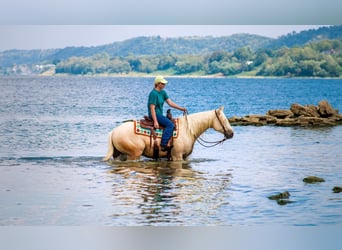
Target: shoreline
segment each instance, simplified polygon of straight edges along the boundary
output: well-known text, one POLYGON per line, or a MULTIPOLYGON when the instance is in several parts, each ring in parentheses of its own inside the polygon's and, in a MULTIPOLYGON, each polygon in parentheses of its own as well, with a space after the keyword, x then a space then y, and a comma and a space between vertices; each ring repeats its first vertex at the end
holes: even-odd
POLYGON ((310 77, 312 76, 304 77, 298 77, 276 76, 245 76, 241 75, 225 76, 217 74, 211 75, 173 75, 163 74, 160 72, 156 72, 155 74, 151 73, 152 74, 88 74, 84 75, 68 74, 41 74, 33 75, 35 74, 29 75, 0 75, 0 77, 6 78, 7 77, 64 77, 96 77, 103 78, 107 77, 112 78, 152 78, 158 75, 162 75, 166 78, 197 78, 201 79, 205 78, 212 79, 218 78, 227 79, 231 78, 240 79, 342 79, 342 77, 310 77))

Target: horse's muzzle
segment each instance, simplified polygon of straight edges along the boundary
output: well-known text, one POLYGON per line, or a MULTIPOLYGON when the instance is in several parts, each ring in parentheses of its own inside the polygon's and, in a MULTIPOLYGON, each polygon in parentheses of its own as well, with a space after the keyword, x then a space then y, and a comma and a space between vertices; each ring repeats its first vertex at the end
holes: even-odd
POLYGON ((233 131, 229 133, 228 132, 224 133, 225 140, 226 139, 231 139, 233 137, 234 133, 233 131))

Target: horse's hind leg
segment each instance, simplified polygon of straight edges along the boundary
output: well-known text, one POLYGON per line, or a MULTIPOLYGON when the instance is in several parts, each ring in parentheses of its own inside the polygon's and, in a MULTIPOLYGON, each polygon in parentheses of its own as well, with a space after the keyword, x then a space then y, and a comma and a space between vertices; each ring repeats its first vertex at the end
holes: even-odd
POLYGON ((114 159, 115 159, 122 154, 120 151, 118 151, 114 146, 113 154, 112 155, 114 159))
POLYGON ((131 161, 135 161, 140 159, 140 158, 143 153, 143 148, 135 147, 136 148, 129 147, 131 148, 127 148, 125 149, 125 153, 127 156, 127 160, 131 161))
POLYGON ((119 152, 110 142, 107 154, 102 160, 103 161, 107 161, 112 157, 114 159, 115 159, 122 155, 121 152, 119 152))
POLYGON ((140 152, 132 152, 131 154, 127 154, 127 160, 136 161, 134 160, 139 160, 141 155, 142 155, 142 152, 138 151, 140 152))
POLYGON ((113 157, 115 160, 126 161, 127 159, 127 155, 122 153, 114 147, 114 150, 113 157))

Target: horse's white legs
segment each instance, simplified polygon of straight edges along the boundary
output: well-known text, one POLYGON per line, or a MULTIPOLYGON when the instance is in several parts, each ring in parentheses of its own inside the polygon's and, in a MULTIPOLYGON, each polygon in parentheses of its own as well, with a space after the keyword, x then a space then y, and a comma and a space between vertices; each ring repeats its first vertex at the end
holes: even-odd
POLYGON ((172 161, 181 161, 185 160, 183 152, 178 151, 177 152, 175 148, 172 152, 171 150, 171 153, 172 161))

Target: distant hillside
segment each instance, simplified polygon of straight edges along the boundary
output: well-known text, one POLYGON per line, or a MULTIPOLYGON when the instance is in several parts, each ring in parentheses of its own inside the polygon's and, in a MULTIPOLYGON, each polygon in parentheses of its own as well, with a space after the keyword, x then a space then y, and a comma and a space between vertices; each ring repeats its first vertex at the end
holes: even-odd
POLYGON ((138 37, 119 42, 115 42, 106 45, 89 47, 68 47, 60 49, 36 50, 11 50, 0 52, 0 73, 5 72, 9 75, 13 68, 20 68, 20 64, 33 69, 35 65, 50 64, 58 65, 60 63, 75 57, 82 58, 89 58, 89 61, 95 55, 103 54, 107 55, 111 58, 133 56, 139 56, 194 55, 208 55, 212 53, 222 51, 230 53, 242 48, 248 47, 252 51, 256 51, 260 49, 277 49, 283 47, 291 48, 295 46, 302 46, 310 42, 315 42, 327 39, 335 39, 342 40, 342 26, 330 26, 304 31, 297 33, 293 32, 275 39, 256 35, 246 34, 237 34, 229 36, 219 37, 208 36, 204 37, 193 36, 174 38, 163 38, 159 36, 145 37, 138 37))
POLYGON ((116 42, 105 45, 93 47, 68 47, 61 49, 39 50, 12 50, 0 52, 0 67, 8 67, 17 64, 30 64, 53 63, 65 60, 71 57, 89 57, 101 53, 106 53, 111 56, 144 55, 160 55, 175 54, 179 55, 186 54, 203 54, 219 50, 223 50, 231 52, 240 47, 249 46, 253 49, 265 46, 273 39, 261 36, 245 34, 237 34, 232 36, 220 37, 190 37, 168 38, 161 38, 160 36, 146 37, 139 37, 130 39, 120 42, 116 42))
POLYGON ((325 40, 332 40, 336 39, 341 40, 342 38, 342 25, 338 26, 331 26, 321 27, 317 29, 310 29, 299 33, 293 32, 282 36, 277 39, 273 40, 267 45, 264 47, 272 49, 277 49, 282 47, 286 47, 291 48, 295 46, 302 46, 309 43, 314 42, 325 40))
POLYGON ((113 43, 108 45, 100 46, 101 50, 111 55, 122 56, 126 56, 130 54, 137 55, 160 55, 177 54, 175 55, 191 54, 195 55, 200 54, 205 54, 221 50, 231 52, 239 48, 247 46, 251 47, 252 50, 265 46, 273 39, 257 35, 243 34, 236 34, 231 36, 215 37, 210 36, 202 37, 194 36, 174 38, 163 38, 159 36, 147 37, 139 37, 120 42, 113 43))

